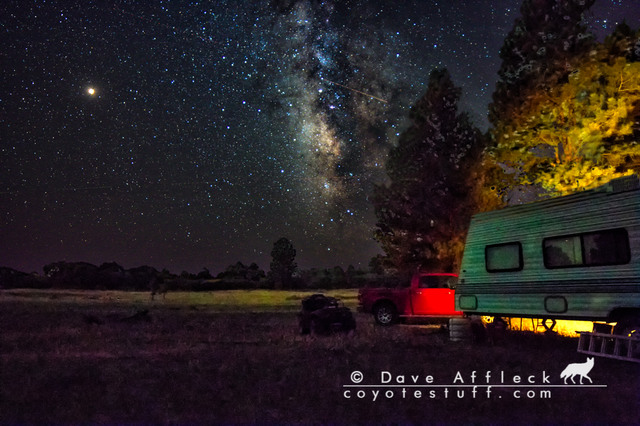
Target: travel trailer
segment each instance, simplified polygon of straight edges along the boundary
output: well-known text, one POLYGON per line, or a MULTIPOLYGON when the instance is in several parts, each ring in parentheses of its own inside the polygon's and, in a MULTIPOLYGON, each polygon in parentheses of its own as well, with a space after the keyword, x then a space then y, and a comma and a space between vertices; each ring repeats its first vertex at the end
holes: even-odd
POLYGON ((598 188, 570 195, 478 214, 472 218, 467 237, 456 294, 456 309, 468 315, 484 315, 500 317, 526 317, 546 319, 569 319, 595 321, 618 322, 618 332, 629 332, 629 327, 637 327, 640 316, 640 181, 637 174, 613 180, 598 188))

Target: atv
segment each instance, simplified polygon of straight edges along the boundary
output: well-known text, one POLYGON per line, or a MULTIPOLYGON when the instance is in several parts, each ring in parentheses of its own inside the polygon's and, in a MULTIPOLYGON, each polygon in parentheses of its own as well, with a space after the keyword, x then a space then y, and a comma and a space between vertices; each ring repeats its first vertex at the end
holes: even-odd
POLYGON ((300 330, 301 334, 308 334, 312 332, 315 334, 326 335, 337 331, 348 332, 356 329, 356 324, 355 319, 350 309, 346 307, 337 299, 333 297, 328 297, 322 294, 314 294, 303 299, 301 312, 298 314, 300 330))

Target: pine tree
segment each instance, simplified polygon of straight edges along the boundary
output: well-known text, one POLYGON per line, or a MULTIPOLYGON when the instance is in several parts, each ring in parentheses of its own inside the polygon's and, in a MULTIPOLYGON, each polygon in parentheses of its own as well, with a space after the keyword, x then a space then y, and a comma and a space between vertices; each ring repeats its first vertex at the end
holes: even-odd
POLYGON ((634 30, 623 21, 622 23, 617 26, 612 34, 605 39, 604 43, 604 47, 609 54, 609 57, 625 57, 628 62, 636 62, 640 61, 640 29, 634 31, 634 30))
POLYGON ((566 78, 573 69, 572 60, 590 50, 594 43, 594 37, 587 30, 583 15, 593 4, 595 0, 524 0, 521 9, 521 17, 516 20, 514 27, 508 35, 500 52, 502 62, 489 114, 490 122, 499 129, 499 125, 512 121, 514 117, 518 117, 522 108, 526 108, 530 97, 544 91, 566 78))
POLYGON ((385 263, 386 268, 404 272, 420 267, 433 267, 444 270, 455 270, 460 259, 466 227, 471 214, 474 210, 473 186, 470 182, 483 141, 481 134, 470 122, 466 114, 458 114, 457 106, 461 90, 454 85, 447 70, 434 70, 430 75, 427 91, 410 112, 411 126, 400 136, 398 145, 391 150, 386 165, 386 169, 390 182, 375 188, 373 202, 378 221, 375 236, 386 254, 385 263))

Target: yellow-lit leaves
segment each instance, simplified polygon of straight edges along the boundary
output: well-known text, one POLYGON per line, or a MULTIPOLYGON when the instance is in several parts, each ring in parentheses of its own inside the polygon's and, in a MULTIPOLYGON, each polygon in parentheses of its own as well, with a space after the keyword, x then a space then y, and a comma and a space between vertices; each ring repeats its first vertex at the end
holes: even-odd
POLYGON ((537 184, 554 194, 564 194, 594 187, 614 178, 640 170, 640 148, 633 138, 634 128, 637 132, 640 116, 640 62, 628 63, 624 57, 610 58, 604 48, 589 54, 580 66, 569 77, 565 83, 528 97, 526 102, 508 123, 499 123, 493 131, 495 143, 491 153, 496 162, 514 170, 518 184, 537 184), (544 150, 538 149, 542 145, 546 146, 544 150))

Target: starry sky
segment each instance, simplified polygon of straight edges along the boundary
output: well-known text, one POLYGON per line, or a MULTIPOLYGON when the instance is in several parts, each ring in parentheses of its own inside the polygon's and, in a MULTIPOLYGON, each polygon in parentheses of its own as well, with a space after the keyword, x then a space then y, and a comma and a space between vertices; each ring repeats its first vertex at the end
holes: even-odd
MULTIPOLYGON (((175 272, 221 271, 234 262, 253 263, 268 271, 273 243, 284 236, 294 244, 300 268, 343 266, 367 267, 370 258, 381 251, 372 237, 375 219, 369 199, 374 184, 383 182, 385 155, 405 126, 410 106, 425 92, 429 73, 434 67, 447 67, 463 94, 460 106, 483 131, 487 128, 486 112, 500 64, 499 50, 519 13, 519 0, 393 1, 338 0, 94 1, 3 0, 0 5, 0 64, 0 264, 31 273, 54 261, 116 262, 128 268, 145 264, 175 272)), ((624 19, 635 29, 640 21, 640 4, 635 0, 598 0, 587 18, 600 39, 624 19)))

